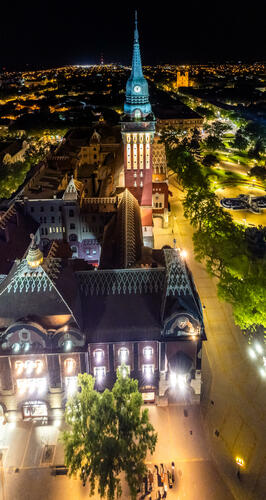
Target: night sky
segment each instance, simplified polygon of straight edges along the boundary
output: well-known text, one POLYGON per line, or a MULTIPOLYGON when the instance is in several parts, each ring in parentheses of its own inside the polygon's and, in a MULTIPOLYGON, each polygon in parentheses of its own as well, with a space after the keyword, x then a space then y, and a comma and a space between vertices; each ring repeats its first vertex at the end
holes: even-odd
POLYGON ((96 2, 75 0, 68 8, 66 1, 54 0, 54 2, 35 2, 35 6, 29 7, 29 3, 24 1, 17 7, 13 2, 9 2, 10 7, 6 7, 6 14, 2 16, 0 35, 0 67, 15 68, 22 68, 27 65, 43 67, 70 64, 88 64, 99 63, 102 51, 106 62, 119 62, 126 64, 131 62, 134 8, 138 7, 140 36, 143 64, 199 62, 232 60, 253 61, 266 59, 266 4, 264 0, 249 1, 248 7, 238 0, 224 1, 211 0, 165 2, 161 1, 158 8, 154 2, 123 3, 123 7, 119 7, 119 2, 110 2, 106 8, 103 2, 96 2))

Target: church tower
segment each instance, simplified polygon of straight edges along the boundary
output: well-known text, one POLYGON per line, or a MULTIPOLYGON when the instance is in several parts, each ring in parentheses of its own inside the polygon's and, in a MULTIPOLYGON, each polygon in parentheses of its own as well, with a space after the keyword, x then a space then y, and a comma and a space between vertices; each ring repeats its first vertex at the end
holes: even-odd
POLYGON ((152 146, 155 130, 155 118, 153 114, 149 100, 148 84, 143 75, 140 51, 137 18, 137 13, 135 10, 135 23, 133 53, 131 74, 126 85, 126 99, 124 105, 124 114, 121 121, 121 129, 124 145, 124 165, 125 187, 130 190, 137 199, 140 206, 143 232, 144 244, 153 247, 152 214, 152 146))

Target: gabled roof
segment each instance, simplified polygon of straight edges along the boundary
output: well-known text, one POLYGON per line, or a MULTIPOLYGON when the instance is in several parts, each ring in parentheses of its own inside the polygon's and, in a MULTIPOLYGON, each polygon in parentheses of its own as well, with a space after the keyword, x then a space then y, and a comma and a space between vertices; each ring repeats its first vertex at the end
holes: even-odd
POLYGON ((83 186, 83 184, 75 179, 72 176, 65 191, 63 195, 63 200, 67 201, 68 200, 77 200, 80 196, 83 186))

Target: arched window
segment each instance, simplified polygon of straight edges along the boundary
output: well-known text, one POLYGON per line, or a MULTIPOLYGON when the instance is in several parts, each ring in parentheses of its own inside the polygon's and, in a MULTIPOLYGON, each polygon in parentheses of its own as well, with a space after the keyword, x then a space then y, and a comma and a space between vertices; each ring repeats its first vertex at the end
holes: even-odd
POLYGON ((24 369, 24 364, 21 360, 17 360, 15 363, 15 367, 16 373, 17 376, 21 375, 24 369))
POLYGON ((77 241, 77 235, 75 234, 70 234, 69 239, 69 241, 77 241))
POLYGON ((76 365, 76 361, 72 358, 68 358, 64 361, 64 365, 65 373, 68 375, 72 374, 75 370, 76 365))
POLYGON ((153 348, 150 346, 145 346, 143 350, 143 354, 145 358, 146 359, 148 360, 152 358, 153 352, 153 348))
POLYGON ((102 361, 104 357, 104 353, 103 349, 98 348, 93 351, 93 355, 96 361, 98 362, 102 361))
POLYGON ((140 109, 136 109, 134 113, 136 119, 140 119, 141 117, 141 113, 140 109))
POLYGON ((119 355, 121 363, 125 363, 128 359, 129 355, 129 350, 125 347, 121 347, 119 350, 119 355))

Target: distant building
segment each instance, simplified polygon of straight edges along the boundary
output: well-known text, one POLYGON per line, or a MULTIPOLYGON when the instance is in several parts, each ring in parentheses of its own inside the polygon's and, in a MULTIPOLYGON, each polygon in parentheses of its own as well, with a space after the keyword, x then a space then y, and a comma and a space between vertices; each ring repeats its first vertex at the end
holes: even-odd
POLYGON ((189 72, 185 70, 179 70, 177 72, 177 76, 176 87, 177 89, 180 87, 188 87, 189 85, 189 72))

